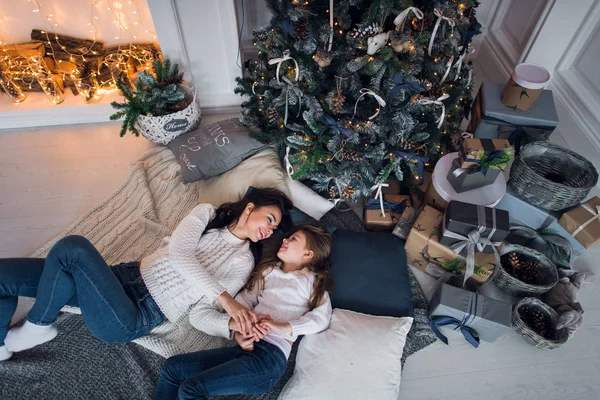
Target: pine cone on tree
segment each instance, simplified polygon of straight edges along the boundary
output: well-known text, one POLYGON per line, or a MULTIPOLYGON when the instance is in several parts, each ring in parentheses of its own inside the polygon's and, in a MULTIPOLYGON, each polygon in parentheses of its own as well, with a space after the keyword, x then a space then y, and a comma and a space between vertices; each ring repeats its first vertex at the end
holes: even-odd
POLYGON ((275 108, 270 108, 268 111, 268 120, 269 124, 273 124, 273 125, 277 124, 279 117, 279 116, 275 108))
POLYGON ((341 111, 346 99, 341 90, 339 89, 338 89, 333 96, 330 103, 330 107, 331 111, 335 114, 337 114, 341 111))
POLYGON ((356 151, 343 151, 342 154, 342 159, 351 161, 355 162, 359 162, 363 159, 363 155, 360 152, 356 151))
POLYGON ((297 21, 294 26, 294 33, 293 35, 295 40, 306 40, 308 37, 308 25, 307 20, 303 19, 298 21, 297 21))

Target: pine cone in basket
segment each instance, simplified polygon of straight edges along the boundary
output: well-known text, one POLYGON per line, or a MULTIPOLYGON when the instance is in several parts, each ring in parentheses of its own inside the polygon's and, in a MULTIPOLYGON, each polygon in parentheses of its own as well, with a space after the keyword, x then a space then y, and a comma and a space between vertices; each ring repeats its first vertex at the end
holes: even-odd
POLYGON ((515 252, 510 252, 501 256, 501 263, 504 268, 510 275, 515 276, 516 271, 518 271, 521 263, 521 259, 519 254, 515 252))
POLYGON ((518 310, 522 320, 526 325, 538 334, 548 340, 558 340, 559 337, 554 325, 552 323, 550 316, 545 313, 540 309, 536 309, 526 306, 521 306, 518 310))
POLYGON ((531 259, 524 255, 514 252, 510 252, 501 256, 502 267, 513 277, 527 284, 542 285, 544 281, 544 276, 542 266, 537 260, 531 259))

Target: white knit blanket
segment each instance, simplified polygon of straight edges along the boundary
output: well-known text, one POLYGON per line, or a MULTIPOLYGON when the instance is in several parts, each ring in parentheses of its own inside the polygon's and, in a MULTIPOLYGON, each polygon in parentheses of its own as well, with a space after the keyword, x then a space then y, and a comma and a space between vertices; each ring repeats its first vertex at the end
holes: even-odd
MULTIPOLYGON (((164 146, 150 151, 134 164, 125 182, 108 198, 85 215, 77 220, 74 224, 34 253, 33 257, 45 257, 56 241, 67 235, 82 235, 92 242, 103 256, 109 265, 140 260, 157 249, 163 237, 170 235, 177 225, 198 203, 198 187, 194 184, 187 185, 182 182, 180 168, 171 151, 164 146)), ((192 328, 186 312, 179 321, 163 323, 148 335, 136 340, 135 342, 165 357, 210 348, 222 347, 225 343, 225 339, 211 336, 192 328)))

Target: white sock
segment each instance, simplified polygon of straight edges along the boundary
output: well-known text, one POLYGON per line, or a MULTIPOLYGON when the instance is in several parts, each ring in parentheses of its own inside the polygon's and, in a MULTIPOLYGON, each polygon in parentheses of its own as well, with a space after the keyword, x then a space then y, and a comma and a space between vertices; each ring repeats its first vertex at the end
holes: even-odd
POLYGON ((45 326, 41 325, 37 325, 30 322, 26 321, 22 326, 10 329, 5 340, 5 344, 8 349, 13 352, 17 352, 32 348, 49 341, 55 338, 57 334, 57 330, 54 326, 50 325, 45 326))
POLYGON ((2 345, 4 346, 0 346, 0 361, 4 361, 9 359, 12 357, 13 353, 7 349, 6 345, 2 345))

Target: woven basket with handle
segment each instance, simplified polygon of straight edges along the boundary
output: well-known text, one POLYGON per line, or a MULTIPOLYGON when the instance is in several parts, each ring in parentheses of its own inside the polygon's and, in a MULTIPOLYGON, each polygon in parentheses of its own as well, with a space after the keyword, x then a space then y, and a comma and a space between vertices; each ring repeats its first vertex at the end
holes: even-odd
POLYGON ((557 267, 544 255, 532 249, 523 246, 510 244, 505 244, 500 253, 503 255, 513 251, 517 253, 539 262, 543 278, 542 282, 536 285, 524 282, 510 275, 501 264, 496 266, 490 279, 495 282, 499 288, 509 293, 519 297, 542 294, 548 291, 557 284, 559 279, 557 267))
POLYGON ((512 314, 512 323, 513 329, 518 333, 530 344, 540 349, 553 349, 558 347, 567 341, 569 337, 568 331, 564 328, 555 332, 557 338, 556 340, 545 338, 536 332, 523 321, 521 313, 524 307, 542 312, 551 322, 553 326, 557 325, 559 317, 558 313, 540 300, 532 297, 528 297, 521 300, 515 307, 512 314))
POLYGON ((549 142, 534 142, 523 147, 519 156, 515 160, 511 168, 509 184, 519 196, 536 206, 547 210, 560 211, 581 203, 587 196, 592 188, 597 184, 598 174, 591 162, 578 154, 549 142))

